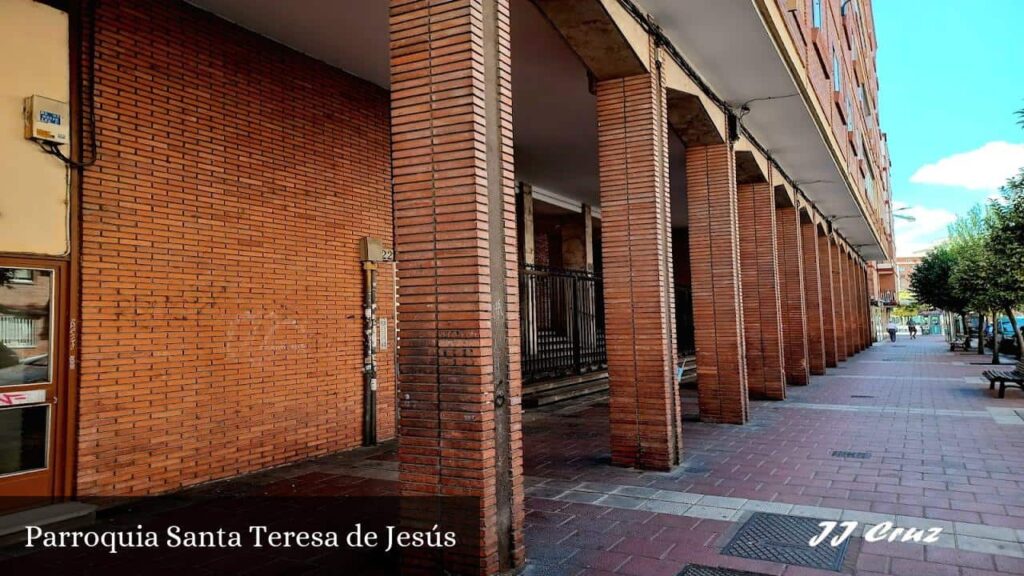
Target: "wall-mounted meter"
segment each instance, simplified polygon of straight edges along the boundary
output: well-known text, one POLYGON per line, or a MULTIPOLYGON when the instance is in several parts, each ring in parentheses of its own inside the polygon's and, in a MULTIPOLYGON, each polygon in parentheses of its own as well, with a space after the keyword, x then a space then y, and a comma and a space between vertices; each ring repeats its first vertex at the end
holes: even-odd
POLYGON ((69 108, 67 103, 36 95, 25 98, 24 104, 25 126, 25 137, 36 141, 61 145, 68 144, 70 131, 69 108))

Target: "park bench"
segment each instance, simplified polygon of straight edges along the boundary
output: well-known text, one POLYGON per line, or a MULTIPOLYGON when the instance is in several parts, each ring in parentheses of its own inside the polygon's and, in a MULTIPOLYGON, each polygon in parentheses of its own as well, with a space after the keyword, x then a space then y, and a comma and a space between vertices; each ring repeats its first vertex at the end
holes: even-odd
POLYGON ((966 351, 968 347, 963 341, 957 341, 955 340, 950 342, 950 352, 954 352, 959 350, 962 351, 966 351))
POLYGON ((984 377, 990 381, 990 390, 994 389, 997 382, 999 383, 999 389, 998 398, 1004 398, 1006 386, 1009 384, 1015 385, 1024 390, 1024 359, 1017 362, 1013 370, 1008 371, 988 370, 983 373, 984 377))

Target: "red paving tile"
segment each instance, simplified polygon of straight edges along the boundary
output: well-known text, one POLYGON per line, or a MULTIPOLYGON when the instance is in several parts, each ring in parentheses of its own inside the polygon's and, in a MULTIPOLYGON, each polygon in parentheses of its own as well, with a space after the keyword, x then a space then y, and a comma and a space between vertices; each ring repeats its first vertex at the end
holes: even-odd
MULTIPOLYGON (((1015 392, 1000 400, 983 385, 965 382, 986 369, 974 354, 950 354, 941 339, 926 338, 877 346, 859 354, 805 387, 790 388, 786 402, 752 402, 751 424, 742 427, 694 422, 696 397, 691 391, 684 395, 684 463, 676 473, 644 473, 609 466, 606 400, 565 407, 556 406, 529 412, 525 420, 525 469, 528 476, 562 479, 566 488, 581 481, 650 487, 665 490, 829 507, 1024 528, 1024 429, 1002 425, 986 414, 948 415, 829 410, 799 406, 805 404, 984 412, 990 407, 1024 409, 1024 395, 1015 392), (832 450, 872 452, 871 459, 861 460, 832 458, 832 450)), ((718 554, 736 524, 662 515, 633 510, 609 509, 596 519, 615 519, 615 532, 629 535, 614 547, 629 559, 615 567, 621 556, 598 556, 603 568, 622 574, 676 574, 689 562, 791 576, 835 574, 827 571, 735 558, 718 554)), ((906 576, 986 574, 1024 574, 1024 561, 1014 558, 910 544, 856 541, 848 556, 844 574, 906 576)), ((527 517, 527 533, 544 526, 527 517)), ((576 514, 593 505, 573 504, 576 514)))

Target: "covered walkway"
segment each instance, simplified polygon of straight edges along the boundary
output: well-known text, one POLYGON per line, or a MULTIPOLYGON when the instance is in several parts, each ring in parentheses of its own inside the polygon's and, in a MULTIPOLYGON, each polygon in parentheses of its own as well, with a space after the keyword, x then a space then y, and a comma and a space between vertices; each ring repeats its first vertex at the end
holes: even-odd
POLYGON ((745 427, 688 422, 683 465, 673 473, 638 472, 607 465, 607 407, 603 402, 531 412, 526 417, 527 556, 539 574, 677 574, 687 563, 720 566, 766 574, 832 574, 836 573, 724 555, 720 552, 754 511, 824 519, 856 520, 869 526, 889 520, 899 527, 944 528, 938 542, 929 546, 852 540, 843 563, 843 573, 891 575, 1024 573, 1024 397, 1017 389, 998 400, 979 377, 989 357, 951 352, 940 338, 932 337, 876 345, 824 376, 813 376, 810 386, 790 388, 785 402, 752 402, 751 423, 745 427))
MULTIPOLYGON (((719 566, 761 574, 836 574, 792 564, 754 560, 721 553, 753 513, 764 512, 803 518, 858 521, 862 524, 837 566, 840 573, 861 575, 888 574, 895 576, 1024 574, 1024 394, 1012 388, 1001 401, 978 378, 988 357, 950 352, 941 338, 878 344, 844 363, 830 375, 813 377, 809 386, 790 388, 786 402, 752 401, 750 424, 740 426, 696 422, 696 395, 684 397, 685 443, 686 460, 673 472, 640 471, 611 465, 607 399, 600 397, 528 411, 524 419, 525 442, 527 574, 608 574, 677 575, 688 565, 719 566), (863 528, 887 521, 904 528, 943 528, 937 542, 929 545, 863 541, 863 528)), ((361 496, 398 494, 398 466, 393 442, 379 447, 356 450, 196 488, 192 492, 285 496, 361 496)), ((137 509, 100 515, 104 522, 131 525, 142 512, 137 509)), ((302 568, 302 558, 272 559, 262 554, 252 559, 257 572, 271 560, 302 568)))

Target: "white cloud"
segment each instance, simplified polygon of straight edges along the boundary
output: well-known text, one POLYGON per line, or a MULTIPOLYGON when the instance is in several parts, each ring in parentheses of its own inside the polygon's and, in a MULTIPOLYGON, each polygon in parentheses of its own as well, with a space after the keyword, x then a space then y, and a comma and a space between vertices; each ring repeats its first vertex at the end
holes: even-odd
POLYGON ((898 202, 894 202, 893 207, 897 214, 912 217, 916 220, 912 222, 898 218, 894 218, 894 230, 897 256, 909 256, 918 255, 945 239, 947 227, 956 219, 956 215, 951 211, 939 208, 931 208, 919 205, 911 206, 898 202))
POLYGON ((1020 168, 1024 166, 1024 144, 1015 144, 1002 141, 994 141, 974 150, 949 156, 934 163, 922 166, 911 176, 910 182, 921 184, 930 184, 959 187, 971 190, 995 190, 1004 185, 1007 179, 1017 173, 1020 168))

